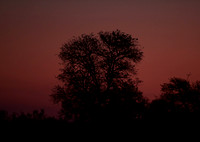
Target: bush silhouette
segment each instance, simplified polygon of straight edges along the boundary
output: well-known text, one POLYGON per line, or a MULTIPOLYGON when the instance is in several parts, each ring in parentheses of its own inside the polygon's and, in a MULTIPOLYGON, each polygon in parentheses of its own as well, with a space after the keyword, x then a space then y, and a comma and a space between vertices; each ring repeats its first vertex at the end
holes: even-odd
POLYGON ((170 79, 168 83, 164 83, 161 85, 161 89, 162 93, 159 99, 154 100, 150 105, 150 116, 154 119, 158 118, 174 120, 192 119, 194 120, 199 118, 200 106, 200 82, 198 81, 192 83, 189 81, 185 79, 174 77, 170 79))

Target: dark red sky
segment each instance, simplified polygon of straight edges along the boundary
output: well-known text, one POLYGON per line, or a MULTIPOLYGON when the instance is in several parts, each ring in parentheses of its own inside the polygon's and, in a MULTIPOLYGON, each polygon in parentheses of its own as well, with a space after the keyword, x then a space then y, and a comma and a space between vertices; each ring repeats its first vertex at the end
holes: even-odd
POLYGON ((49 95, 53 86, 57 84, 55 77, 59 72, 59 60, 56 55, 59 51, 61 45, 73 36, 77 36, 83 33, 96 33, 102 30, 107 31, 118 29, 139 38, 139 42, 144 49, 144 59, 138 66, 138 75, 143 82, 140 87, 144 94, 151 99, 160 94, 160 84, 167 81, 169 78, 174 76, 186 78, 186 74, 191 73, 190 80, 200 80, 200 69, 199 65, 200 57, 200 4, 200 0, 0 0, 0 63, 1 67, 0 74, 0 109, 6 109, 10 111, 29 111, 35 109, 44 108, 49 113, 54 113, 57 109, 50 100, 49 95))

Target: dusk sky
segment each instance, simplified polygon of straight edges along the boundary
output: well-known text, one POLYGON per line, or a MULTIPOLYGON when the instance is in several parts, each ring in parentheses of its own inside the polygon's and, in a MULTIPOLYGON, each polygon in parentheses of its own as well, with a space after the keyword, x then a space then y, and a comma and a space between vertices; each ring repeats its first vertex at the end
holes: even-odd
POLYGON ((51 90, 58 82, 55 77, 59 74, 59 60, 57 56, 60 47, 74 36, 78 36, 82 34, 97 33, 100 31, 110 31, 118 29, 133 36, 138 38, 141 46, 144 47, 144 59, 137 65, 138 73, 138 77, 144 82, 139 86, 143 94, 150 99, 154 99, 155 97, 160 95, 160 84, 167 82, 169 78, 174 76, 178 77, 187 78, 187 74, 191 72, 190 81, 200 80, 200 69, 199 65, 200 57, 200 0, 0 0, 0 63, 1 67, 0 74, 0 109, 5 109, 9 111, 31 111, 34 109, 44 108, 48 114, 55 114, 59 107, 54 105, 50 99, 51 90))

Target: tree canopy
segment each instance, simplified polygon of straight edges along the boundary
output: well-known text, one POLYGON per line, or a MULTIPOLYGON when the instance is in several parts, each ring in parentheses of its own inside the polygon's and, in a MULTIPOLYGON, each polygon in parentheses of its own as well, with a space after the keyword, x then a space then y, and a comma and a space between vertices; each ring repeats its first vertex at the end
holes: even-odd
MULTIPOLYGON (((58 76, 58 79, 62 81, 64 85, 59 85, 54 88, 51 96, 56 104, 57 103, 61 102, 62 106, 61 114, 65 116, 71 117, 73 119, 81 119, 82 116, 87 117, 92 113, 97 112, 97 108, 106 108, 107 111, 109 107, 110 108, 123 108, 122 105, 125 104, 130 106, 131 105, 142 103, 144 100, 141 93, 138 89, 138 84, 141 81, 135 77, 136 72, 135 65, 142 60, 143 54, 140 47, 138 43, 138 39, 134 38, 130 35, 120 31, 120 30, 110 32, 106 32, 100 31, 97 35, 91 34, 83 34, 79 37, 75 37, 63 45, 60 52, 59 57, 62 61, 62 67, 61 72, 58 76)), ((119 109, 118 109, 116 113, 119 113, 119 109)))
POLYGON ((174 77, 172 78, 170 78, 170 82, 169 83, 165 83, 161 85, 161 91, 163 92, 161 96, 161 99, 165 100, 170 104, 168 110, 174 112, 195 112, 200 111, 200 82, 198 81, 192 83, 189 81, 185 79, 174 77))

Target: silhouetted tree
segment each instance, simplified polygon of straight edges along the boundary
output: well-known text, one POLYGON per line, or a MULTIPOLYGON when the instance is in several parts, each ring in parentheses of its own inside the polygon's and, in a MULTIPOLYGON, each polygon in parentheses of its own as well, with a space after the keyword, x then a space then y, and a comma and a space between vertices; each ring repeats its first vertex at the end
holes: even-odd
POLYGON ((171 78, 169 83, 165 83, 161 85, 162 87, 162 89, 161 89, 163 93, 161 97, 161 99, 163 99, 170 103, 171 103, 173 108, 170 108, 170 111, 175 111, 188 112, 192 112, 199 111, 200 107, 200 82, 198 81, 197 81, 194 83, 190 83, 188 80, 174 77, 175 78, 171 78))
POLYGON ((170 78, 169 83, 165 83, 161 85, 161 88, 162 94, 160 98, 161 99, 154 100, 151 104, 151 111, 158 115, 159 114, 161 114, 167 118, 168 117, 175 119, 176 118, 186 118, 199 115, 198 113, 200 112, 200 82, 198 81, 197 81, 194 83, 190 83, 188 80, 180 78, 174 77, 172 78, 170 78))
POLYGON ((92 34, 86 35, 84 34, 69 41, 61 47, 59 57, 62 61, 63 68, 61 69, 62 73, 57 78, 62 81, 64 85, 59 85, 54 88, 51 96, 56 104, 57 103, 61 102, 62 106, 61 113, 67 120, 84 120, 84 121, 94 118, 111 115, 111 112, 117 114, 123 113, 124 110, 137 112, 136 109, 143 109, 143 105, 138 104, 144 104, 144 100, 140 91, 138 91, 138 84, 141 80, 136 79, 134 75, 136 75, 135 64, 142 60, 143 53, 138 44, 137 39, 128 34, 126 34, 118 30, 111 32, 99 32, 97 36, 92 34), (123 111, 120 109, 124 108, 123 111), (108 111, 110 109, 113 111, 108 111))

